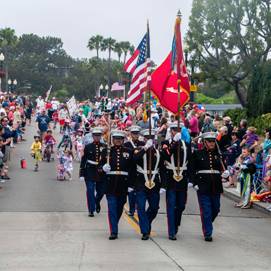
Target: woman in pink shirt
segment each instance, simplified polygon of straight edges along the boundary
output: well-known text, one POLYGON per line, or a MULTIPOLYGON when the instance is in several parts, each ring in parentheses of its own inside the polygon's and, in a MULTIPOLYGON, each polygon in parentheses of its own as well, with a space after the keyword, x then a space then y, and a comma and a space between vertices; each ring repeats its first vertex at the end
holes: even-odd
POLYGON ((189 128, 191 132, 190 133, 191 137, 196 137, 199 133, 199 123, 198 119, 196 115, 196 112, 193 110, 192 109, 190 116, 191 116, 189 122, 189 128))

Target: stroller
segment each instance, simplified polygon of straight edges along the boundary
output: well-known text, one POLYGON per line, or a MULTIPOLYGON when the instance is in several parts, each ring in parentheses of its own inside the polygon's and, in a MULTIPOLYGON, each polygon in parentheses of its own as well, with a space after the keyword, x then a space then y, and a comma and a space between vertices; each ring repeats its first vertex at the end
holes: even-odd
POLYGON ((57 155, 57 180, 61 181, 65 180, 65 173, 64 164, 65 160, 64 155, 64 151, 62 150, 60 150, 57 155))

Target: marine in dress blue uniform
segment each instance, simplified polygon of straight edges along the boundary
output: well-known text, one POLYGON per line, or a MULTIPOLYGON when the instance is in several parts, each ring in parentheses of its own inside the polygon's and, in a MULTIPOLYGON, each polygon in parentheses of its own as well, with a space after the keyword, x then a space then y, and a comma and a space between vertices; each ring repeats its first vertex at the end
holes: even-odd
MULTIPOLYGON (((139 126, 133 126, 129 129, 130 131, 131 138, 124 143, 124 146, 130 149, 134 152, 135 149, 141 147, 145 145, 145 143, 144 142, 139 140, 139 137, 141 129, 139 126)), ((132 191, 128 192, 129 210, 128 216, 133 216, 136 208, 136 193, 134 189, 132 191)), ((135 178, 136 174, 136 166, 134 162, 132 168, 131 173, 131 177, 135 178)), ((132 181, 133 183, 136 181, 132 181)))
POLYGON ((136 164, 136 175, 135 182, 133 185, 136 191, 136 202, 140 228, 142 235, 142 240, 148 240, 150 235, 151 229, 151 225, 153 221, 157 215, 159 209, 160 195, 160 188, 163 187, 161 182, 160 173, 163 169, 163 163, 161 158, 160 153, 155 146, 153 140, 155 136, 155 131, 153 130, 151 131, 151 135, 149 135, 149 130, 145 130, 141 132, 145 138, 146 143, 145 143, 144 147, 139 148, 134 151, 134 160, 136 164), (149 158, 151 161, 151 169, 149 166, 149 158), (148 207, 146 211, 146 204, 148 201, 148 207))
POLYGON ((98 214, 101 208, 100 203, 104 194, 104 180, 103 176, 104 174, 102 170, 97 168, 98 167, 103 149, 106 149, 106 145, 100 142, 103 131, 102 128, 95 128, 92 130, 93 142, 86 145, 84 149, 84 153, 81 160, 80 167, 80 178, 84 178, 86 184, 86 188, 87 204, 90 217, 94 217, 95 209, 98 214))
POLYGON ((197 192, 198 199, 200 210, 202 225, 202 229, 205 241, 212 241, 213 227, 213 223, 218 215, 220 211, 220 197, 222 192, 223 194, 222 178, 221 174, 224 169, 222 165, 223 160, 218 150, 216 142, 216 138, 217 134, 213 132, 207 132, 202 135, 204 146, 202 150, 195 151, 192 156, 192 182, 194 187, 197 192))
POLYGON ((173 123, 170 125, 171 135, 171 139, 166 141, 162 142, 161 156, 163 157, 165 165, 165 174, 161 175, 165 178, 166 190, 166 202, 167 212, 168 232, 168 236, 170 240, 177 240, 176 236, 179 227, 181 223, 182 214, 185 208, 187 200, 187 190, 189 174, 190 170, 191 152, 191 146, 183 141, 181 138, 181 133, 178 132, 178 127, 177 123, 173 123), (178 159, 178 151, 179 153, 179 162, 178 159))
POLYGON ((108 217, 110 229, 110 233, 109 240, 114 240, 118 238, 118 224, 122 214, 124 205, 126 202, 129 184, 129 176, 131 168, 132 162, 132 158, 133 154, 131 150, 123 145, 124 144, 125 132, 117 130, 111 132, 113 142, 113 146, 108 149, 103 151, 101 160, 99 166, 102 168, 106 175, 105 180, 105 191, 108 204, 108 217), (109 160, 107 159, 109 154, 109 160))

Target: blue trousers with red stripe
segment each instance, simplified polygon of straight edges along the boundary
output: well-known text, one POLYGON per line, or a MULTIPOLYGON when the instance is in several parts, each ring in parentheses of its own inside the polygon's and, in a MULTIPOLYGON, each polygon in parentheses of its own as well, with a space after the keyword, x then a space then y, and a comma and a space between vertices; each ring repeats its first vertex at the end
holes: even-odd
POLYGON ((202 229, 204 236, 212 236, 213 230, 213 226, 212 224, 218 215, 220 211, 220 193, 218 194, 203 194, 199 192, 197 193, 198 197, 198 200, 200 208, 201 217, 202 225, 202 229))
POLYGON ((122 196, 106 195, 107 200, 108 204, 108 217, 110 229, 110 233, 113 234, 118 234, 118 224, 123 212, 123 209, 127 199, 127 196, 122 196))
POLYGON ((134 214, 136 206, 136 192, 134 191, 128 193, 129 208, 129 212, 132 214, 134 214))
POLYGON ((92 213, 94 212, 96 208, 96 204, 99 204, 104 194, 104 182, 102 181, 97 182, 90 180, 85 180, 87 192, 86 190, 86 194, 87 198, 88 211, 92 213), (95 193, 96 190, 96 195, 95 193))
POLYGON ((168 234, 169 236, 173 236, 177 233, 178 229, 178 228, 181 224, 181 222, 182 214, 185 208, 187 199, 187 191, 181 191, 167 190, 166 193, 167 214, 168 228, 168 234))
POLYGON ((152 222, 157 215, 159 208, 160 196, 159 192, 155 191, 136 191, 136 202, 139 220, 140 229, 142 234, 149 234, 151 231, 151 226, 152 222), (148 202, 148 208, 146 211, 146 202, 148 202))

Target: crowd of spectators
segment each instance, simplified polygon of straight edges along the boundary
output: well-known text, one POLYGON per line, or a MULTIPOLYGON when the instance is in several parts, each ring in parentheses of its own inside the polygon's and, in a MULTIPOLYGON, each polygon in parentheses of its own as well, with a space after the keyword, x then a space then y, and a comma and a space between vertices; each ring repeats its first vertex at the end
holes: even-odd
POLYGON ((12 148, 15 148, 15 145, 20 142, 25 140, 24 137, 24 132, 27 124, 31 123, 31 119, 33 107, 33 105, 29 98, 30 97, 11 95, 2 95, 0 98, 0 178, 1 178, 0 182, 2 183, 10 179, 8 172, 9 166, 9 162, 11 158, 12 154, 12 148))

